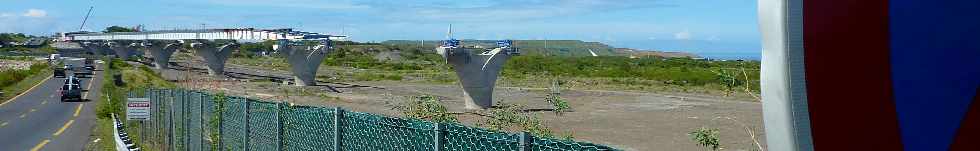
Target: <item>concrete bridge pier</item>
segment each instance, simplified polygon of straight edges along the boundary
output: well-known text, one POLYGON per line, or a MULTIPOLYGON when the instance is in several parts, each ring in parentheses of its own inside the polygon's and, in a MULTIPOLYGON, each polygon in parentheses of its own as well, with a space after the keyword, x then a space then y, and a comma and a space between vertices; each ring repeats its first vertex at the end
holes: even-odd
POLYGON ((114 41, 107 43, 109 44, 109 48, 113 51, 116 56, 116 58, 120 58, 125 59, 130 57, 133 53, 134 49, 138 49, 136 48, 140 47, 138 43, 128 41, 114 41))
POLYGON ((108 55, 110 51, 110 49, 107 43, 99 42, 84 42, 80 43, 80 45, 85 51, 92 52, 92 54, 97 55, 108 55))
POLYGON ((497 48, 477 54, 475 54, 468 49, 459 47, 437 47, 437 52, 443 55, 448 63, 453 65, 455 71, 460 80, 460 84, 463 89, 466 109, 486 109, 492 107, 493 103, 492 95, 496 80, 503 66, 510 57, 516 54, 516 48, 505 47, 497 48))
POLYGON ((178 48, 182 47, 182 43, 175 41, 152 41, 143 44, 145 48, 152 57, 154 66, 157 69, 167 69, 169 64, 169 60, 174 52, 176 52, 178 48))
POLYGON ((231 56, 232 52, 238 49, 240 45, 233 42, 222 44, 215 43, 211 42, 205 42, 201 43, 200 42, 196 43, 192 43, 191 46, 194 50, 195 54, 203 58, 207 64, 208 74, 212 76, 216 76, 223 75, 224 71, 225 63, 230 56, 231 56))
POLYGON ((293 45, 280 42, 280 52, 284 52, 287 56, 287 60, 291 67, 295 81, 294 81, 297 86, 315 86, 316 84, 315 76, 319 66, 321 65, 323 60, 332 49, 329 42, 322 42, 316 45, 293 45))

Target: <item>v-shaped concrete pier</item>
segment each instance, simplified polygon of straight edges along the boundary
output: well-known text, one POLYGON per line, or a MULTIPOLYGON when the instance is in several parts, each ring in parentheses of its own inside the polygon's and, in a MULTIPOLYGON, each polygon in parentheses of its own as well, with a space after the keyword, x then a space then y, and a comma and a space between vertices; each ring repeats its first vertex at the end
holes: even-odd
POLYGON ((465 109, 486 109, 492 107, 493 99, 492 95, 496 80, 503 66, 510 57, 517 54, 517 48, 510 47, 508 43, 508 47, 501 47, 487 50, 476 48, 464 48, 454 45, 437 47, 437 52, 443 56, 449 64, 453 65, 455 71, 460 80, 460 84, 464 91, 465 109))
POLYGON ((169 61, 174 52, 179 48, 184 45, 176 41, 151 41, 144 47, 149 53, 153 59, 153 64, 156 69, 168 69, 169 61))
POLYGON ((205 61, 207 66, 208 74, 212 76, 216 76, 223 75, 224 71, 225 63, 232 53, 233 51, 237 50, 240 45, 236 43, 229 43, 221 44, 210 42, 198 42, 190 44, 196 55, 202 57, 205 61))
POLYGON ((294 81, 297 86, 312 86, 316 85, 315 76, 319 66, 321 65, 323 60, 330 51, 332 51, 332 46, 330 46, 329 42, 323 42, 316 44, 291 44, 288 42, 280 42, 279 51, 285 53, 287 56, 287 60, 291 67, 295 81, 294 81))

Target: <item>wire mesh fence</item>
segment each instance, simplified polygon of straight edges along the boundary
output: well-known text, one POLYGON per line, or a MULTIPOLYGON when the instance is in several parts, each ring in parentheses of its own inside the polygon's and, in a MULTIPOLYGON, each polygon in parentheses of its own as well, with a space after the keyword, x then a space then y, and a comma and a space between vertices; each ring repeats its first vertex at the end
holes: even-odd
POLYGON ((509 133, 493 131, 452 123, 440 123, 411 119, 404 119, 360 112, 345 111, 341 108, 304 106, 294 106, 283 103, 179 89, 147 89, 129 93, 129 97, 150 98, 152 118, 141 123, 143 138, 137 143, 150 150, 237 151, 301 151, 390 150, 481 151, 560 151, 583 150, 592 151, 619 150, 606 146, 597 144, 533 136, 528 133, 509 133))

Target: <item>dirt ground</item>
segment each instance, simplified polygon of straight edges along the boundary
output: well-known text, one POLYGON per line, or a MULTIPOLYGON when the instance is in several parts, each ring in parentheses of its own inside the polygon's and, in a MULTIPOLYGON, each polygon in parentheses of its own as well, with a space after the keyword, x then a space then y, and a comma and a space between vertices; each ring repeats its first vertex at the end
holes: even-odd
MULTIPOLYGON (((559 117, 551 112, 536 112, 538 117, 559 136, 571 134, 576 141, 585 141, 609 145, 620 149, 641 151, 654 150, 701 150, 686 134, 700 127, 719 128, 722 150, 758 150, 750 134, 754 133, 756 139, 763 147, 765 142, 762 121, 761 102, 728 100, 722 97, 646 92, 613 91, 603 90, 573 90, 562 90, 561 97, 567 100, 573 111, 559 117)), ((458 85, 397 81, 376 81, 333 83, 322 83, 336 88, 340 93, 333 92, 326 86, 299 87, 283 85, 279 81, 249 80, 224 77, 217 81, 201 82, 189 82, 215 78, 205 76, 204 70, 188 71, 178 66, 160 73, 170 80, 180 80, 183 87, 224 91, 233 95, 245 95, 271 100, 286 100, 294 104, 321 106, 338 106, 356 111, 397 116, 402 116, 393 107, 413 96, 432 95, 441 99, 450 111, 463 111, 462 92, 458 85)), ((529 108, 548 109, 552 108, 544 99, 549 90, 540 88, 503 87, 499 86, 494 90, 494 100, 527 105, 529 108)), ((226 71, 241 73, 287 76, 289 72, 279 71, 269 71, 229 64, 226 71)), ((191 63, 178 62, 179 65, 204 68, 204 64, 197 60, 191 63)))

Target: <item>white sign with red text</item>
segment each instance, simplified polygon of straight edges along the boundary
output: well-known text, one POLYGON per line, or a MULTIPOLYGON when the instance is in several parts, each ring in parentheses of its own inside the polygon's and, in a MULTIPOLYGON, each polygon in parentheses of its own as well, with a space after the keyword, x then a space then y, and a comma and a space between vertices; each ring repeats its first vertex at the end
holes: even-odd
POLYGON ((148 98, 129 98, 127 99, 126 108, 127 108, 126 117, 127 120, 148 120, 150 117, 151 113, 150 111, 151 103, 148 98))

